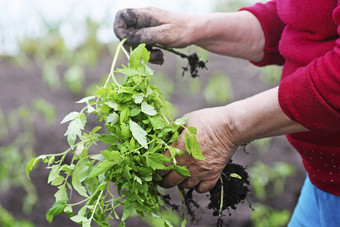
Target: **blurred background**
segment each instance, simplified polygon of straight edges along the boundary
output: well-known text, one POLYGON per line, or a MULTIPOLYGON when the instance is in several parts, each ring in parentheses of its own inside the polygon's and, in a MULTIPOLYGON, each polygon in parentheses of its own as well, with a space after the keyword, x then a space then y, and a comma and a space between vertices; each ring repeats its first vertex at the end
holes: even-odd
MULTIPOLYGON (((68 146, 64 134, 67 126, 59 123, 67 113, 81 109, 82 105, 74 103, 85 96, 91 95, 96 85, 102 85, 110 66, 118 41, 112 30, 115 13, 122 8, 151 6, 176 11, 198 14, 217 12, 237 11, 240 7, 255 4, 254 0, 217 0, 203 1, 175 0, 165 3, 155 0, 128 0, 122 1, 80 0, 0 0, 0 186, 0 226, 8 227, 55 226, 78 226, 65 215, 56 216, 51 226, 45 219, 45 213, 54 202, 54 194, 58 189, 47 184, 48 173, 43 163, 31 173, 32 182, 27 179, 25 169, 26 164, 33 157, 46 153, 58 153, 66 150, 68 146)), ((151 66, 155 73, 152 83, 160 88, 166 98, 176 106, 178 116, 197 109, 227 104, 236 100, 245 98, 277 85, 280 79, 281 68, 276 66, 258 68, 243 60, 213 54, 195 47, 180 50, 188 54, 195 52, 203 59, 207 61, 207 70, 202 70, 196 80, 181 72, 187 63, 183 60, 171 54, 165 54, 165 63, 161 66, 151 66)), ((234 162, 247 167, 251 182, 251 193, 245 203, 238 206, 236 210, 225 212, 225 222, 230 226, 286 226, 299 196, 299 191, 305 176, 298 154, 292 149, 283 136, 255 141, 247 145, 246 152, 239 150, 234 157, 234 162)), ((196 195, 204 211, 201 211, 202 221, 198 226, 215 226, 216 218, 206 209, 207 201, 206 195, 196 195)), ((160 226, 156 222, 135 217, 128 220, 127 226, 160 226)), ((119 64, 126 64, 126 59, 122 54, 119 64)))

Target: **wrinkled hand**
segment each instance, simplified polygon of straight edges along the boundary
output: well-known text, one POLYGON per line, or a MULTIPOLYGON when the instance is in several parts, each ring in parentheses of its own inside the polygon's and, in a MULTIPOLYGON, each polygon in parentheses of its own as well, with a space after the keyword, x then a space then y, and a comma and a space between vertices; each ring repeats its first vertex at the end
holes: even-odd
MULTIPOLYGON (((158 44, 169 47, 185 47, 191 44, 191 32, 192 27, 190 23, 191 16, 185 14, 169 12, 167 11, 155 8, 143 8, 139 9, 124 9, 117 12, 114 24, 114 32, 119 39, 127 38, 126 44, 135 48, 139 43, 145 43, 149 45, 158 44)), ((163 53, 159 50, 151 50, 151 63, 157 63, 157 59, 163 59, 163 53)))
MULTIPOLYGON (((228 112, 225 106, 213 108, 203 109, 187 114, 188 119, 186 126, 191 126, 196 127, 198 131, 197 138, 206 160, 202 161, 193 158, 187 153, 182 156, 176 156, 177 163, 180 165, 186 165, 191 174, 191 178, 184 178, 178 175, 175 171, 171 171, 166 174, 160 184, 163 187, 167 188, 179 185, 185 188, 191 188, 195 187, 196 191, 203 193, 214 187, 220 176, 223 169, 237 148, 233 140, 235 136, 232 128, 228 122, 228 112)), ((178 140, 172 146, 185 151, 184 130, 178 140)))

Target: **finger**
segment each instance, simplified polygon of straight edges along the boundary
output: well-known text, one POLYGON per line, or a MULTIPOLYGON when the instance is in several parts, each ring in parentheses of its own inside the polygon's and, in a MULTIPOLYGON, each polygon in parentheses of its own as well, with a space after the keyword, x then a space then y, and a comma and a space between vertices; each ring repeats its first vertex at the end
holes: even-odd
POLYGON ((194 187, 200 183, 199 180, 198 180, 195 178, 188 178, 186 179, 179 185, 186 189, 194 188, 194 187))
POLYGON ((167 175, 164 176, 162 181, 161 181, 159 185, 162 187, 166 188, 170 188, 174 186, 178 185, 184 181, 186 179, 180 176, 174 171, 170 171, 167 175))
POLYGON ((199 193, 204 193, 208 191, 213 188, 216 184, 219 178, 218 176, 217 178, 214 178, 216 179, 201 182, 196 186, 195 190, 199 193))
POLYGON ((137 24, 137 17, 133 10, 131 9, 125 9, 117 12, 114 23, 114 31, 116 35, 119 39, 122 39, 126 37, 129 31, 128 28, 131 27, 132 27, 137 24))
POLYGON ((150 58, 149 62, 153 64, 155 64, 162 65, 164 62, 164 55, 162 51, 158 49, 153 49, 151 50, 150 51, 150 58))

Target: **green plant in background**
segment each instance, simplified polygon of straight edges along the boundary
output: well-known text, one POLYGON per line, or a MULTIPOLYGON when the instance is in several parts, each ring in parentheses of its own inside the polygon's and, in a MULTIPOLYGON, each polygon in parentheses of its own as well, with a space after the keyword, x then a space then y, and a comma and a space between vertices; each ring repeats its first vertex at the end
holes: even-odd
POLYGON ((282 162, 274 162, 271 166, 267 165, 262 162, 256 162, 250 169, 249 173, 252 180, 252 186, 254 193, 258 198, 263 199, 270 197, 277 196, 283 192, 286 178, 293 175, 295 172, 295 167, 290 164, 282 162), (271 186, 271 190, 268 190, 268 186, 271 186))
POLYGON ((34 38, 30 38, 26 37, 19 42, 20 54, 16 57, 19 63, 23 61, 20 59, 31 59, 40 67, 43 80, 49 87, 52 91, 56 91, 60 89, 62 84, 63 79, 66 86, 73 93, 78 95, 83 94, 85 78, 85 68, 94 66, 97 64, 100 53, 103 49, 104 45, 100 44, 97 38, 97 33, 99 26, 97 23, 88 18, 86 21, 86 29, 87 33, 86 38, 82 44, 77 47, 76 51, 70 49, 66 45, 60 33, 61 22, 54 25, 46 25, 47 33, 44 37, 34 38), (67 68, 64 70, 61 68, 67 68))
POLYGON ((265 138, 253 141, 252 144, 258 153, 264 153, 268 152, 270 147, 272 143, 273 138, 271 137, 267 137, 269 138, 265 138))
POLYGON ((220 12, 234 12, 238 10, 243 7, 248 6, 255 3, 249 0, 218 0, 215 6, 215 10, 213 11, 220 12))
POLYGON ((204 97, 207 103, 212 105, 213 104, 225 104, 233 99, 233 93, 232 89, 231 82, 228 75, 224 73, 216 72, 211 75, 211 76, 205 88, 204 89, 204 97))
MULTIPOLYGON (((47 221, 52 222, 54 216, 64 212, 70 214, 71 220, 84 226, 90 226, 93 221, 102 226, 109 226, 109 220, 114 219, 120 220, 120 226, 125 226, 125 220, 135 212, 143 218, 146 213, 160 219, 164 226, 173 226, 170 220, 160 212, 160 207, 165 207, 164 202, 158 188, 158 182, 162 179, 156 170, 174 170, 183 177, 189 177, 190 173, 186 167, 177 165, 175 155, 184 155, 184 151, 171 147, 172 143, 178 139, 180 128, 185 130, 185 142, 186 150, 195 158, 204 160, 201 150, 196 138, 197 130, 192 127, 185 127, 186 118, 180 118, 174 121, 174 117, 169 112, 167 103, 158 88, 151 85, 150 78, 153 72, 147 65, 149 58, 149 53, 143 44, 139 46, 130 53, 128 67, 115 71, 126 76, 123 84, 118 83, 114 75, 114 69, 118 54, 120 49, 126 52, 122 47, 123 42, 121 42, 114 57, 110 74, 108 76, 104 86, 98 87, 93 96, 84 98, 78 102, 87 104, 80 112, 72 112, 65 117, 61 123, 69 122, 66 134, 70 148, 64 152, 57 154, 45 154, 31 160, 27 165, 27 175, 40 160, 44 160, 50 170, 48 183, 59 188, 55 195, 56 201, 46 214, 47 221), (100 122, 104 120, 106 131, 102 131, 100 126, 95 127, 86 133, 82 132, 91 113, 96 115, 100 122), (90 154, 89 149, 98 143, 103 143, 107 147, 99 153, 90 154), (76 191, 83 197, 82 201, 72 203, 70 199, 72 190, 76 191), (114 196, 110 190, 110 182, 114 183, 119 195, 114 196), (65 163, 66 155, 74 151, 71 163, 65 163), (115 209, 120 206, 124 206, 123 215, 119 217, 115 209), (166 150, 170 150, 170 158, 163 155, 166 150), (75 208, 82 206, 75 216, 75 208)), ((182 219, 182 226, 185 226, 186 219, 182 219)))
POLYGON ((12 214, 2 207, 0 203, 0 226, 7 227, 34 227, 34 226, 30 221, 26 220, 17 220, 17 218, 13 217, 12 214))
POLYGON ((255 203, 251 205, 254 209, 251 218, 254 227, 282 227, 287 226, 287 224, 290 219, 291 214, 289 210, 284 210, 280 211, 264 205, 260 203, 255 203))
POLYGON ((281 77, 282 71, 282 67, 273 65, 269 66, 263 67, 261 67, 261 72, 260 77, 264 83, 271 85, 277 85, 279 82, 281 77))
POLYGON ((255 227, 269 227, 276 226, 274 227, 284 226, 288 223, 291 214, 289 210, 278 210, 264 204, 264 200, 278 196, 283 193, 284 189, 285 182, 287 177, 292 176, 295 172, 295 167, 287 163, 281 162, 274 162, 272 166, 267 165, 259 161, 254 164, 249 170, 249 174, 251 179, 251 184, 254 194, 260 201, 251 205, 254 209, 253 213, 252 211, 251 219, 255 227))
POLYGON ((24 197, 22 208, 25 214, 31 213, 34 206, 38 200, 37 192, 35 186, 26 178, 26 173, 23 169, 18 167, 24 165, 35 156, 34 147, 35 138, 34 125, 32 120, 37 115, 43 116, 47 125, 53 125, 55 121, 55 110, 54 106, 45 100, 41 99, 36 99, 27 107, 23 106, 11 112, 7 118, 0 110, 0 122, 2 131, 6 132, 7 136, 1 137, 0 141, 4 144, 0 148, 0 188, 5 191, 8 191, 15 187, 21 187, 25 190, 26 194, 24 197))

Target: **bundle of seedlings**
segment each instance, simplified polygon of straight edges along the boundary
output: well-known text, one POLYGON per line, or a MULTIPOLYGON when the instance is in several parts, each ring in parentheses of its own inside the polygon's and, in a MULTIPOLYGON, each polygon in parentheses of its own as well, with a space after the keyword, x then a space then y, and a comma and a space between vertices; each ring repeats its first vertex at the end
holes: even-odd
MULTIPOLYGON (((125 226, 125 220, 133 214, 138 214, 143 218, 146 214, 163 220, 164 226, 172 226, 171 222, 159 210, 163 208, 170 208, 165 201, 165 197, 160 193, 158 185, 162 178, 158 173, 159 170, 173 170, 183 177, 190 177, 190 173, 186 167, 177 165, 176 156, 183 155, 185 151, 180 150, 170 145, 178 139, 180 132, 184 129, 186 150, 194 159, 205 160, 196 137, 197 129, 193 127, 185 127, 186 118, 175 119, 169 114, 170 103, 165 101, 159 89, 149 82, 153 72, 148 65, 150 54, 143 43, 135 49, 129 55, 122 46, 124 42, 123 40, 117 48, 110 71, 105 84, 97 89, 92 96, 86 97, 77 102, 84 104, 84 108, 78 112, 74 111, 65 116, 61 123, 69 123, 65 135, 70 146, 66 151, 58 154, 46 154, 32 159, 27 165, 26 169, 27 175, 41 159, 46 164, 49 170, 48 183, 58 188, 54 196, 56 200, 52 207, 46 213, 47 220, 51 223, 54 216, 64 212, 68 214, 71 220, 85 227, 91 226, 94 221, 100 226, 110 226, 110 220, 116 219, 120 222, 119 226, 125 226), (115 65, 121 49, 129 59, 129 65, 119 69, 115 69, 115 65), (94 114, 98 120, 98 125, 90 129, 85 128, 88 118, 94 114), (123 74, 125 80, 122 84, 118 83, 115 77, 115 73, 123 74), (71 197, 74 190, 83 198, 79 201, 74 202, 71 197), (123 207, 123 211, 120 216, 116 208, 123 207), (166 150, 170 151, 170 157, 163 155, 166 150), (116 189, 117 194, 113 193, 112 186, 116 189), (72 161, 67 161, 69 156, 72 161)), ((227 205, 220 205, 221 197, 216 200, 218 207, 218 214, 221 218, 221 212, 227 205)), ((243 179, 243 175, 238 173, 234 176, 229 173, 225 173, 227 178, 243 179)), ((183 217, 182 226, 186 226, 186 218, 183 217)), ((223 185, 228 181, 222 177, 223 185)), ((182 210, 187 202, 182 202, 182 210)), ((217 207, 212 203, 211 208, 217 207)), ((221 200, 225 200, 224 193, 221 200)), ((224 188, 217 185, 216 188, 224 188)))

